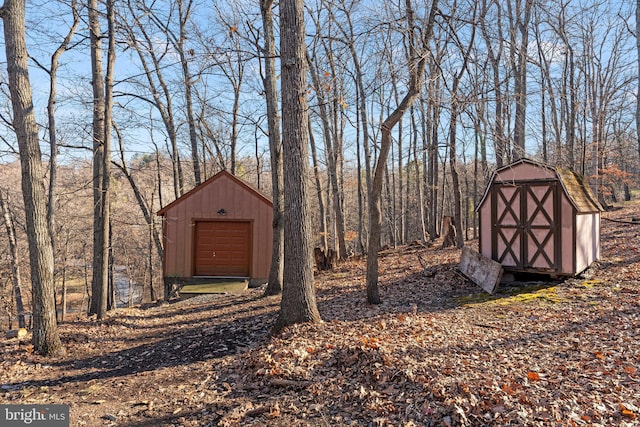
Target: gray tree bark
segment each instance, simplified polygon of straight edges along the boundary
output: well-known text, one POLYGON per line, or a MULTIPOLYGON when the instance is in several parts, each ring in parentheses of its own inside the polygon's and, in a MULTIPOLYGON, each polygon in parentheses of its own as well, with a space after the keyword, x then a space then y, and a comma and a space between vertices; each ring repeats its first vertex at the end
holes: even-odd
POLYGON ((18 319, 18 326, 25 329, 26 325, 24 311, 24 304, 22 294, 22 286, 17 247, 16 233, 12 214, 10 210, 10 204, 8 193, 4 190, 0 188, 0 212, 4 220, 9 246, 10 261, 12 274, 13 291, 18 319))
POLYGON ((19 148, 22 177, 22 188, 26 218, 26 225, 30 260, 32 287, 33 344, 36 351, 43 355, 58 355, 64 352, 56 326, 56 311, 54 295, 53 252, 47 222, 46 192, 42 177, 44 176, 28 68, 28 56, 26 44, 25 15, 25 0, 6 0, 0 10, 0 16, 3 21, 7 72, 13 110, 13 124, 19 148))
POLYGON ((527 74, 529 25, 533 4, 533 0, 524 0, 524 8, 521 0, 516 0, 515 2, 507 1, 510 23, 510 51, 514 77, 514 94, 516 105, 514 123, 514 152, 513 158, 519 158, 524 157, 526 153, 525 140, 525 129, 527 86, 527 74), (519 32, 520 38, 518 47, 516 41, 516 36, 519 32))
POLYGON ((327 253, 329 249, 328 244, 328 235, 326 211, 326 207, 323 193, 324 191, 321 179, 316 145, 311 125, 311 120, 309 120, 309 139, 311 151, 311 155, 313 164, 313 172, 315 183, 318 202, 319 218, 322 250, 327 253))
POLYGON ((282 292, 284 264, 284 232, 283 215, 284 201, 282 145, 280 130, 280 117, 278 113, 278 95, 276 78, 277 74, 275 62, 276 56, 273 22, 273 0, 261 0, 260 5, 265 39, 264 54, 264 85, 267 108, 272 186, 273 212, 273 228, 272 257, 268 284, 265 290, 265 295, 274 295, 282 292))
MULTIPOLYGON (((636 39, 637 61, 638 71, 638 76, 640 79, 640 0, 636 0, 636 9, 635 13, 636 23, 635 31, 636 39)), ((638 154, 640 159, 640 85, 638 85, 638 90, 636 100, 636 110, 635 117, 637 138, 638 154)))
POLYGON ((187 38, 187 30, 186 25, 189 19, 193 2, 188 0, 185 7, 182 0, 178 0, 179 24, 179 37, 173 41, 180 57, 183 74, 183 80, 185 92, 185 100, 190 142, 195 182, 196 186, 202 182, 200 164, 195 117, 193 110, 193 104, 192 87, 193 85, 191 73, 189 67, 189 62, 185 51, 184 42, 187 38))
POLYGON ((282 114, 284 178, 285 203, 284 214, 285 240, 285 260, 283 290, 280 313, 273 329, 274 334, 292 323, 307 322, 319 322, 321 318, 317 308, 313 284, 311 220, 308 198, 307 180, 308 174, 308 112, 306 75, 307 70, 304 16, 304 0, 284 0, 280 2, 282 114))
POLYGON ((504 109, 502 89, 502 78, 500 74, 500 63, 502 59, 503 48, 501 27, 502 17, 501 6, 497 3, 496 8, 495 26, 499 34, 496 40, 492 40, 488 31, 487 24, 493 21, 488 21, 487 15, 488 11, 487 0, 482 0, 481 18, 480 21, 482 33, 486 43, 488 59, 491 65, 495 95, 495 113, 494 124, 492 128, 496 165, 498 168, 503 167, 507 142, 504 132, 504 109), (492 48, 495 44, 497 47, 497 52, 492 48))
MULTIPOLYGON (((93 100, 93 147, 94 151, 93 168, 94 222, 94 239, 92 273, 92 294, 89 314, 96 314, 100 320, 106 316, 108 300, 108 263, 109 255, 108 251, 109 243, 109 218, 110 144, 111 102, 110 98, 112 81, 105 84, 102 61, 102 35, 99 21, 100 17, 97 0, 89 0, 88 6, 91 52, 93 100), (105 93, 105 86, 109 93, 105 93)), ((111 0, 107 2, 109 26, 109 54, 107 75, 112 79, 113 61, 112 55, 113 31, 113 5, 111 0)))

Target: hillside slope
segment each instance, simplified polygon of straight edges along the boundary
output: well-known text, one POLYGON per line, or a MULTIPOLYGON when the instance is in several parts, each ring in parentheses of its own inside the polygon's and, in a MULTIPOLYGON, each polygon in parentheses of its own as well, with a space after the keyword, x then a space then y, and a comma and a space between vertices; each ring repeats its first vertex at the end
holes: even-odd
MULTIPOLYGON (((640 226, 604 220, 602 226, 602 260, 581 276, 564 281, 501 287, 493 298, 456 273, 459 250, 412 245, 381 253, 381 306, 366 305, 364 260, 351 260, 315 278, 322 325, 298 325, 271 339, 268 332, 279 310, 279 297, 262 298, 259 289, 237 296, 204 296, 170 304, 117 311, 101 322, 83 318, 59 326, 68 355, 52 360, 35 355, 27 340, 0 338, 0 403, 69 403, 73 426, 211 426, 256 425, 273 426, 364 425, 395 426, 428 425, 475 426, 636 425, 640 411, 640 317, 637 294, 640 289, 640 226)), ((640 215, 640 208, 631 206, 603 214, 604 218, 624 221, 640 215)))

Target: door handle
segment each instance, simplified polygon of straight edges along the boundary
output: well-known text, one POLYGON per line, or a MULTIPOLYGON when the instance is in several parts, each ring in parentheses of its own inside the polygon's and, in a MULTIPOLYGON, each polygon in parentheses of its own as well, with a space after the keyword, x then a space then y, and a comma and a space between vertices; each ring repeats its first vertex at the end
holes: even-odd
POLYGON ((212 253, 212 257, 215 257, 216 256, 216 252, 215 251, 212 253))

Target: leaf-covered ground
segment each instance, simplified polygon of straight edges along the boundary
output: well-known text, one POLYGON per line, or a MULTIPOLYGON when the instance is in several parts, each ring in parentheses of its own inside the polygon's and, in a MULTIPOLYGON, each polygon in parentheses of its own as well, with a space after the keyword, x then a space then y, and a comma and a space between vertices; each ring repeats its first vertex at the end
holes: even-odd
MULTIPOLYGON (((323 426, 350 425, 381 426, 627 426, 640 425, 640 311, 638 296, 640 288, 640 225, 602 220, 602 260, 581 276, 563 281, 503 285, 492 298, 456 273, 459 250, 411 245, 381 253, 381 306, 365 304, 364 260, 351 260, 315 278, 322 324, 293 326, 275 339, 267 335, 279 309, 279 297, 261 298, 261 290, 252 290, 241 296, 206 296, 148 308, 119 310, 104 322, 84 318, 59 326, 68 355, 50 360, 35 355, 26 338, 0 338, 0 403, 69 403, 73 426, 323 426)), ((603 218, 626 221, 640 217, 640 208, 631 206, 603 214, 603 218)))

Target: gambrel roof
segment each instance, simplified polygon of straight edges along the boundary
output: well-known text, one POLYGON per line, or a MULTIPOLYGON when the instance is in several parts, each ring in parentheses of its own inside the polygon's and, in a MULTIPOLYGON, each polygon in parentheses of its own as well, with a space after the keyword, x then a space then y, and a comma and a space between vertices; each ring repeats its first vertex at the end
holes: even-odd
MULTIPOLYGON (((476 212, 484 202, 489 192, 496 177, 502 172, 522 164, 528 164, 541 169, 543 172, 541 179, 547 179, 552 176, 560 182, 565 193, 572 204, 578 213, 588 213, 604 211, 603 207, 599 203, 587 181, 583 176, 575 172, 565 168, 557 168, 550 165, 524 158, 497 169, 493 174, 476 209, 476 212)), ((517 181, 516 177, 513 182, 517 181)))

